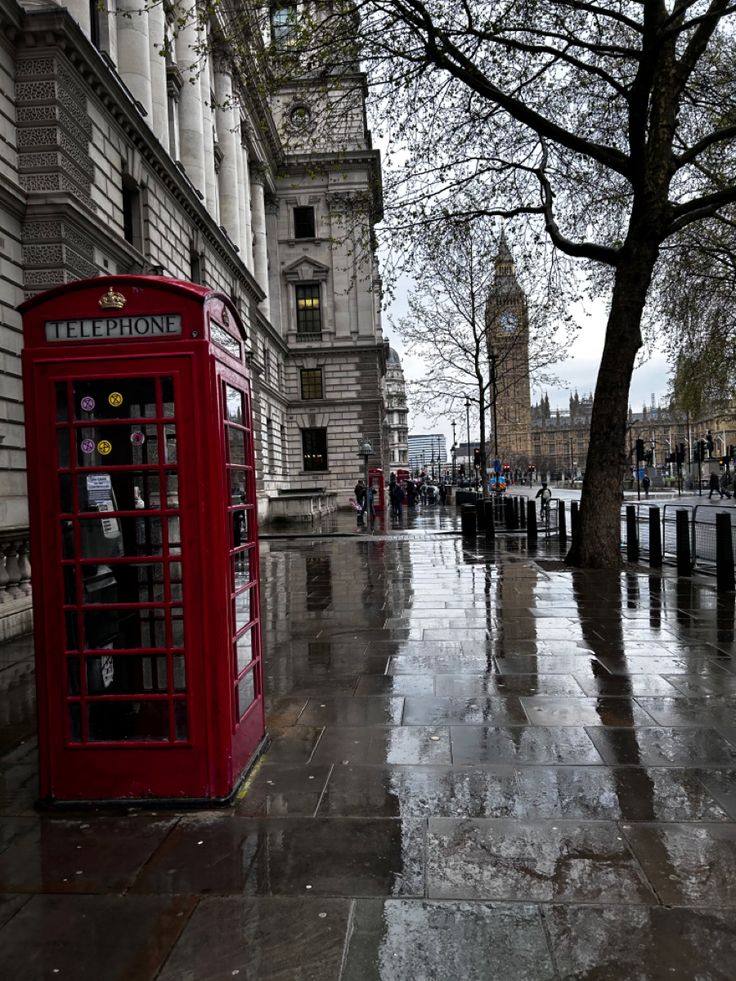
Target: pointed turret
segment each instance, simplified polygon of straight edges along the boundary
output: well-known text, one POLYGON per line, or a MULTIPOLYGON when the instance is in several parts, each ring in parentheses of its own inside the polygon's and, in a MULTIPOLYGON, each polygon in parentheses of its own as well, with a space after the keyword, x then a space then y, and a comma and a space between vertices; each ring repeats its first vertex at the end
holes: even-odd
POLYGON ((512 294, 523 294, 516 277, 515 262, 503 229, 499 241, 498 251, 494 261, 495 271, 493 290, 498 294, 505 296, 512 294))

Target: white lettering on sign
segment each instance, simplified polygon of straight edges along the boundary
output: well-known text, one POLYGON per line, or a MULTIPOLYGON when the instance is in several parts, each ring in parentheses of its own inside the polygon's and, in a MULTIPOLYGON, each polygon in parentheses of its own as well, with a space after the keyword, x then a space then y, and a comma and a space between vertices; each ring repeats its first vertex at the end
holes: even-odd
POLYGON ((106 317, 74 320, 65 320, 45 321, 45 336, 47 341, 72 341, 103 340, 115 338, 158 338, 168 336, 180 336, 182 332, 181 316, 174 314, 162 314, 158 315, 106 317))

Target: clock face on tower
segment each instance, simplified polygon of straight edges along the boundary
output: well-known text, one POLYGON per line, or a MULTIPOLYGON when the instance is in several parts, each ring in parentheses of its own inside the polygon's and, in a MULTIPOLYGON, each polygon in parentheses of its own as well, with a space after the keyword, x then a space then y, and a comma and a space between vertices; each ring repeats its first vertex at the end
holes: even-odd
POLYGON ((516 315, 511 310, 505 310, 499 318, 499 326, 501 331, 508 334, 512 333, 516 330, 518 323, 516 315))

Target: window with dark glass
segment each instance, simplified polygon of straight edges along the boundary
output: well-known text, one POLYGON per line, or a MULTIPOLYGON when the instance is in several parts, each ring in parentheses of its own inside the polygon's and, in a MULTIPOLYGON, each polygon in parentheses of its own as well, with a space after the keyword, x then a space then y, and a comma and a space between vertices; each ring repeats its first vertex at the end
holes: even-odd
POLYGON ((296 286, 297 333, 321 333, 320 288, 318 284, 296 286))
POLYGON ((327 430, 323 428, 302 430, 303 456, 303 467, 305 471, 322 471, 327 469, 327 430))
POLYGON ((315 238, 316 234, 315 229, 315 209, 309 205, 304 207, 295 207, 293 211, 294 227, 294 235, 295 239, 308 239, 315 238))
POLYGON ((297 3, 292 0, 280 0, 271 4, 271 24, 272 38, 274 45, 278 47, 284 45, 294 36, 297 20, 297 3))
POLYGON ((125 240, 142 252, 142 223, 141 192, 139 187, 131 177, 124 175, 122 185, 123 227, 125 240))
POLYGON ((301 398, 305 400, 318 399, 323 399, 322 369, 301 369, 301 398))

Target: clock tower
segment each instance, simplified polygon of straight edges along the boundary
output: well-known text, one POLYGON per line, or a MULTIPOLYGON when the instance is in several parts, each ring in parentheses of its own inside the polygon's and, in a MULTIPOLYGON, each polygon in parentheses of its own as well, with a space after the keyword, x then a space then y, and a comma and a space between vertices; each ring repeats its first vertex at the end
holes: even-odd
MULTIPOLYGON (((527 299, 516 278, 515 263, 504 234, 502 233, 495 262, 495 273, 486 304, 486 335, 491 371, 495 365, 496 387, 496 412, 498 453, 502 464, 526 468, 531 461, 531 413, 529 367, 529 333, 527 299)), ((490 439, 491 455, 494 451, 494 433, 490 439)))

